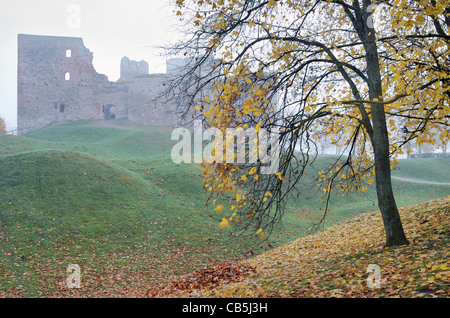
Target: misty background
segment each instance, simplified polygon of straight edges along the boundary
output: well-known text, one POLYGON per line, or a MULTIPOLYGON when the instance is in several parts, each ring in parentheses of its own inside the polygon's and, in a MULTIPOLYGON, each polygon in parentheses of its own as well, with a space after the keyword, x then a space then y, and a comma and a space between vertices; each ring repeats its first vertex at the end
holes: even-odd
POLYGON ((26 34, 77 37, 82 37, 85 46, 94 54, 93 63, 97 72, 108 76, 109 81, 116 81, 120 75, 120 61, 122 57, 126 56, 133 60, 144 60, 149 62, 149 73, 165 73, 165 66, 166 58, 162 54, 160 47, 175 42, 180 38, 180 34, 177 30, 176 25, 179 21, 167 0, 109 0, 18 0, 12 1, 0 0, 0 36, 1 40, 0 61, 0 117, 5 119, 8 131, 17 128, 17 34, 26 34))

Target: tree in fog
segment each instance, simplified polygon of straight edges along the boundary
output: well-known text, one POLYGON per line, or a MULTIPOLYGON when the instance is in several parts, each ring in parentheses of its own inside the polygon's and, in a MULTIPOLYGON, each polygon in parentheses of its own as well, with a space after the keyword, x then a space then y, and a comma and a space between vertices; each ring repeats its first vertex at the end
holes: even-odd
POLYGON ((302 196, 299 185, 307 167, 318 154, 320 140, 324 135, 341 152, 339 157, 328 170, 320 173, 317 184, 324 192, 326 206, 333 191, 353 192, 365 190, 370 183, 375 182, 379 207, 384 224, 387 246, 408 244, 396 204, 391 183, 391 169, 395 164, 397 155, 405 153, 406 145, 411 141, 420 144, 439 141, 446 145, 449 139, 449 13, 450 1, 416 0, 379 1, 363 0, 270 0, 266 1, 208 0, 175 0, 177 14, 189 30, 184 41, 170 52, 183 57, 192 56, 191 62, 171 83, 172 92, 183 92, 183 111, 187 119, 202 118, 204 125, 225 131, 230 127, 252 128, 279 131, 280 159, 278 172, 271 174, 261 174, 260 170, 264 164, 261 160, 238 164, 220 160, 204 165, 203 180, 206 188, 213 195, 226 194, 232 197, 230 213, 220 223, 227 226, 236 221, 252 233, 267 237, 282 218, 286 202, 291 194, 302 196))

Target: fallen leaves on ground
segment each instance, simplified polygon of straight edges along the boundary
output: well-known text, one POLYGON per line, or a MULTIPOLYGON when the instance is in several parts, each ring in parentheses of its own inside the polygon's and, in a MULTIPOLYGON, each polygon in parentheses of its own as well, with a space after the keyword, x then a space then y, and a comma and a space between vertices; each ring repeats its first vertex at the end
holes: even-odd
POLYGON ((206 267, 198 270, 193 273, 174 280, 167 283, 161 283, 150 288, 147 292, 147 297, 155 297, 169 295, 174 295, 174 293, 191 292, 194 290, 203 289, 208 289, 213 288, 220 284, 226 284, 238 281, 246 277, 250 277, 254 275, 256 271, 254 265, 250 264, 244 264, 231 261, 220 263, 213 267, 206 267))
MULTIPOLYGON (((212 257, 208 258, 203 256, 212 254, 211 249, 188 246, 176 241, 172 243, 165 242, 166 246, 160 246, 152 252, 146 248, 147 242, 143 239, 143 246, 132 249, 126 246, 113 252, 103 251, 99 248, 90 255, 86 252, 82 254, 82 249, 77 247, 80 242, 74 242, 74 249, 64 244, 58 258, 51 257, 42 250, 37 250, 24 261, 17 257, 15 251, 11 252, 9 257, 19 260, 15 265, 20 271, 14 272, 0 263, 0 274, 4 279, 5 284, 0 283, 0 297, 36 297, 59 298, 71 297, 84 298, 113 298, 125 297, 140 298, 145 297, 149 285, 155 285, 162 280, 181 275, 202 267, 210 267, 224 260, 212 257), (69 274, 66 269, 69 264, 78 264, 81 269, 81 288, 67 288, 67 281, 69 274), (73 249, 80 251, 78 256, 74 257, 73 249)), ((95 246, 99 247, 106 243, 106 239, 95 239, 95 246)))
POLYGON ((231 278, 232 271, 228 272, 222 280, 223 272, 216 268, 206 269, 160 286, 156 293, 150 293, 149 296, 182 297, 446 297, 450 296, 450 251, 448 247, 450 236, 450 197, 445 198, 399 209, 406 235, 411 243, 407 246, 384 248, 384 231, 379 211, 364 213, 347 221, 335 225, 309 236, 303 237, 282 246, 240 263, 233 263, 232 269, 236 271, 236 279, 231 278), (374 267, 380 269, 377 277, 369 270, 374 267), (368 281, 374 278, 379 280, 375 286, 368 281), (240 267, 244 268, 242 272, 236 270, 240 267), (254 266, 251 272, 248 266, 254 266))

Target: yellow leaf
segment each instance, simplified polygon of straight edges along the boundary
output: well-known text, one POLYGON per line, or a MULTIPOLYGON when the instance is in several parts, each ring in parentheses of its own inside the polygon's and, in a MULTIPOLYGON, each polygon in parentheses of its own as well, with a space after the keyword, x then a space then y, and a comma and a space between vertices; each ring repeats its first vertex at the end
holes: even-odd
POLYGON ((443 270, 449 270, 449 266, 448 268, 447 263, 444 263, 440 265, 440 269, 443 270))
POLYGON ((259 233, 260 237, 264 238, 265 237, 265 233, 263 232, 262 228, 261 228, 257 230, 256 234, 258 235, 259 233))
POLYGON ((219 224, 220 227, 230 227, 230 225, 227 219, 226 220, 225 216, 219 224))
POLYGON ((215 210, 217 211, 215 212, 222 212, 223 208, 223 206, 222 205, 218 205, 215 210))
POLYGON ((422 16, 416 16, 416 17, 415 19, 418 24, 424 24, 425 20, 426 19, 422 16))
POLYGON ((260 120, 259 122, 256 126, 255 129, 256 133, 258 133, 261 127, 262 123, 260 120))

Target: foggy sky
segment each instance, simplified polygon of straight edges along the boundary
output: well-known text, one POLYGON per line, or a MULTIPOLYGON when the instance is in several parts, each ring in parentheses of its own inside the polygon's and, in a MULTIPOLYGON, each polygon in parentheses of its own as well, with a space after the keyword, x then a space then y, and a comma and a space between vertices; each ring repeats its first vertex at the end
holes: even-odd
POLYGON ((157 47, 166 45, 177 40, 175 28, 177 21, 167 0, 16 0, 12 1, 0 0, 0 37, 1 41, 0 60, 0 116, 6 120, 8 129, 16 128, 17 112, 17 34, 28 34, 82 37, 85 45, 94 55, 93 64, 98 73, 107 75, 110 81, 114 81, 118 79, 120 71, 120 60, 124 55, 134 60, 146 60, 149 64, 149 73, 165 73, 165 57, 161 57, 161 52, 157 47), (79 20, 77 16, 77 9, 79 9, 79 20))

